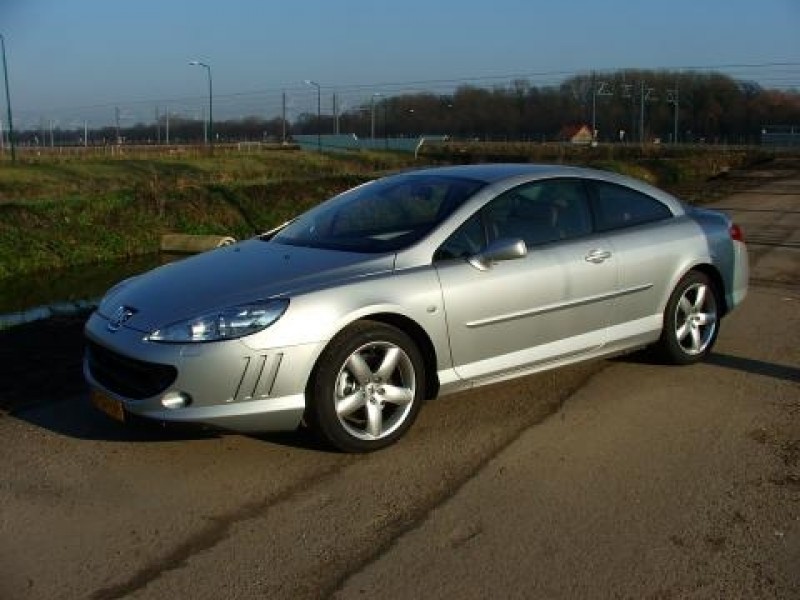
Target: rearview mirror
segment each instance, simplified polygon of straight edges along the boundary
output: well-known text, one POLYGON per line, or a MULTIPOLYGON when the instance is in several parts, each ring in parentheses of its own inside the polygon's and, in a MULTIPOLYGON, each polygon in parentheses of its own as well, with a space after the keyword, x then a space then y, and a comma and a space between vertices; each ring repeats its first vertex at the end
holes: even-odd
POLYGON ((522 239, 505 238, 501 238, 490 243, 485 250, 474 255, 467 260, 474 267, 482 271, 488 270, 493 263, 497 262, 522 258, 527 255, 527 248, 525 243, 522 239))

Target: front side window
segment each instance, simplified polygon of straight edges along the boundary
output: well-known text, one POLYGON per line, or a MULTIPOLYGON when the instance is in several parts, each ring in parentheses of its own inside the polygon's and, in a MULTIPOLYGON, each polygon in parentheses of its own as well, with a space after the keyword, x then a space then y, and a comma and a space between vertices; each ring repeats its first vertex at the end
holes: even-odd
POLYGON ((408 174, 372 182, 332 199, 302 215, 272 238, 276 242, 290 245, 356 252, 372 253, 391 252, 404 249, 427 235, 467 199, 483 187, 483 183, 463 178, 408 174))
POLYGON ((434 260, 445 260, 457 258, 465 258, 473 256, 482 250, 486 244, 486 237, 480 213, 476 213, 463 224, 439 247, 434 256, 434 260))
POLYGON ((503 194, 486 207, 486 219, 490 239, 511 238, 522 239, 529 247, 557 241, 575 238, 592 233, 591 215, 587 198, 581 181, 572 179, 557 179, 540 181, 518 187, 503 194))
POLYGON ((474 255, 485 247, 486 243, 502 238, 522 239, 528 247, 580 237, 592 233, 592 219, 587 196, 582 181, 575 179, 556 179, 539 181, 517 187, 504 193, 492 200, 454 232, 436 253, 435 259, 455 258, 474 255))
POLYGON ((626 187, 606 182, 596 181, 592 183, 595 195, 595 207, 598 230, 603 231, 628 227, 653 222, 672 217, 672 213, 666 205, 648 195, 626 187))

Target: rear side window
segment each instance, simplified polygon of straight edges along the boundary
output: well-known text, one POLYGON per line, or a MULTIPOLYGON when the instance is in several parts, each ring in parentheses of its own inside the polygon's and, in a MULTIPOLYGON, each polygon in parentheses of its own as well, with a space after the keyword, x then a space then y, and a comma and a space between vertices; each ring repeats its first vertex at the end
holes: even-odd
POLYGON ((595 213, 598 230, 603 231, 628 227, 661 220, 673 217, 672 213, 666 205, 648 195, 626 187, 606 182, 593 181, 595 208, 595 213))

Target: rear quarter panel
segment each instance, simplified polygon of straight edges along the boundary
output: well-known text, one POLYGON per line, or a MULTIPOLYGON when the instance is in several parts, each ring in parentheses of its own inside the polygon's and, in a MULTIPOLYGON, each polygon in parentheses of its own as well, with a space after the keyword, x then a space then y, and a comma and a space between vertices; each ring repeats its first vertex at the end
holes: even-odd
POLYGON ((638 321, 641 334, 648 330, 656 337, 661 327, 662 315, 671 292, 683 275, 697 265, 711 262, 712 258, 708 241, 702 228, 689 216, 679 216, 667 220, 616 231, 609 235, 619 266, 620 291, 625 293, 617 301, 610 327, 638 321))
POLYGON ((707 240, 712 263, 717 269, 724 285, 725 312, 732 310, 742 302, 747 292, 749 276, 749 258, 745 244, 731 239, 730 230, 732 222, 726 215, 715 211, 698 208, 692 208, 690 214, 697 224, 702 230, 707 240))

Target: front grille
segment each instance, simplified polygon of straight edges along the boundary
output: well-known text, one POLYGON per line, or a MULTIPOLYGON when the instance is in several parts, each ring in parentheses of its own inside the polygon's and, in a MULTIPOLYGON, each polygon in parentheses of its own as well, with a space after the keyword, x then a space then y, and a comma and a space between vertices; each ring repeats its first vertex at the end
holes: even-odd
POLYGON ((87 360, 89 371, 94 379, 108 390, 123 397, 133 399, 142 399, 152 397, 165 391, 175 380, 177 376, 177 369, 173 366, 141 361, 123 356, 93 342, 87 340, 87 360))

